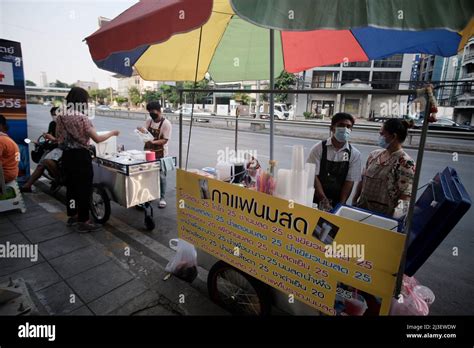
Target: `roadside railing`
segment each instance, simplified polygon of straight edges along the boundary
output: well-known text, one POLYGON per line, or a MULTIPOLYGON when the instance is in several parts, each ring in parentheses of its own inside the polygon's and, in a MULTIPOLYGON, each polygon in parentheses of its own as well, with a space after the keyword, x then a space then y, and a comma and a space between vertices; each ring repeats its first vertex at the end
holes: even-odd
MULTIPOLYGON (((96 110, 96 115, 99 116, 128 119, 146 120, 148 113, 142 112, 119 110, 106 111, 104 110, 96 110)), ((286 126, 293 126, 319 128, 327 128, 330 122, 318 121, 292 120, 278 120, 274 120, 275 125, 286 126)), ((448 131, 429 130, 429 135, 433 137, 444 138, 470 140, 474 140, 474 132, 448 131)), ((236 118, 232 116, 194 115, 193 118, 195 122, 202 121, 213 121, 211 120, 225 121, 227 127, 231 127, 235 125, 236 118)), ((260 119, 244 116, 240 116, 237 121, 240 123, 259 124, 265 126, 270 123, 270 119, 260 119)), ((354 130, 370 132, 376 132, 380 129, 380 125, 360 124, 355 124, 354 130)), ((408 136, 408 142, 412 145, 413 138, 421 135, 421 129, 409 129, 408 136)), ((172 121, 178 122, 179 118, 179 114, 169 113, 165 113, 166 117, 172 121)), ((183 115, 183 121, 190 121, 190 115, 183 115)))

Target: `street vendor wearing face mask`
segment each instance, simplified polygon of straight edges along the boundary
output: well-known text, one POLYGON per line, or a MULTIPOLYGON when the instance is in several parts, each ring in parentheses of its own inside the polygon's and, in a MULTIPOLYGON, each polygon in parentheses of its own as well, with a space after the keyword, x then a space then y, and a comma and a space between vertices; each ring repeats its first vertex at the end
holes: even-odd
POLYGON ((356 206, 391 217, 398 218, 406 214, 411 196, 412 186, 415 170, 415 162, 402 148, 402 144, 406 138, 410 125, 407 121, 398 119, 390 119, 385 122, 382 127, 380 132, 378 144, 381 148, 370 153, 363 174, 363 179, 359 184, 352 203, 356 206))
POLYGON ((350 145, 348 141, 355 121, 352 115, 345 113, 337 113, 332 117, 330 129, 332 133, 332 137, 316 144, 311 150, 306 163, 313 163, 316 165, 314 182, 315 188, 314 202, 317 203, 322 210, 330 210, 339 203, 346 203, 351 193, 355 181, 360 181, 361 165, 361 154, 354 146, 350 145))
MULTIPOLYGON (((159 159, 168 156, 168 142, 171 136, 172 126, 170 121, 164 118, 164 117, 161 113, 161 106, 159 102, 149 102, 146 107, 150 117, 145 123, 145 127, 140 130, 148 130, 155 139, 146 143, 144 149, 146 150, 155 152, 156 159, 159 159)), ((166 175, 165 171, 161 169, 160 172, 160 199, 158 207, 161 208, 166 208, 165 194, 166 188, 166 175)))

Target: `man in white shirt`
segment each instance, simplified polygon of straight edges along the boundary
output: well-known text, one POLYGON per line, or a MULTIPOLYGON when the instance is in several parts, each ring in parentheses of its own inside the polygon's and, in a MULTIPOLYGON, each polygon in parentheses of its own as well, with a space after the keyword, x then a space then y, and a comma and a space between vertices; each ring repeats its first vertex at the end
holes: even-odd
MULTIPOLYGON (((145 150, 156 152, 155 153, 156 160, 168 156, 168 144, 171 137, 172 127, 171 122, 164 117, 161 112, 161 107, 160 103, 156 101, 149 102, 146 107, 151 119, 147 119, 143 128, 140 128, 143 132, 146 128, 153 136, 155 139, 145 144, 145 150)), ((166 172, 163 167, 160 170, 160 200, 158 206, 160 208, 165 208, 166 206, 165 196, 166 186, 166 172)))
POLYGON ((361 155, 359 150, 358 150, 348 142, 352 128, 355 122, 353 116, 347 113, 337 113, 332 117, 330 129, 332 133, 331 138, 317 143, 311 150, 307 160, 308 163, 313 163, 316 165, 315 176, 315 195, 313 201, 319 205, 322 210, 330 210, 339 203, 345 204, 351 193, 355 182, 361 180, 361 155))

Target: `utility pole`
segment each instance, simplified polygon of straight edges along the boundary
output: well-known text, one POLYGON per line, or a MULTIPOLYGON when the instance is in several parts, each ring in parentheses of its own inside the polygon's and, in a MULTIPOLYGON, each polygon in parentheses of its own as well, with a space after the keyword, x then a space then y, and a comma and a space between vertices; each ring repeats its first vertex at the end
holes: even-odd
MULTIPOLYGON (((260 93, 257 93, 256 96, 256 119, 260 119, 260 93)), ((260 88, 260 80, 257 80, 256 82, 257 90, 261 89, 260 88)))

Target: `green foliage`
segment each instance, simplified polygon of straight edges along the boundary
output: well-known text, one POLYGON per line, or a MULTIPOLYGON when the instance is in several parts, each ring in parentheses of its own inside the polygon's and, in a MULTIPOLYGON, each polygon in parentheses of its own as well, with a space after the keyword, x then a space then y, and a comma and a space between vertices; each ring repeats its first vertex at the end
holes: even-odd
POLYGON ((66 83, 59 80, 56 80, 56 81, 49 84, 50 87, 67 88, 70 88, 71 86, 66 83))
POLYGON ((25 86, 37 86, 34 82, 30 80, 26 80, 25 84, 27 85, 25 86))
POLYGON ((242 103, 242 105, 249 105, 251 98, 249 94, 243 93, 235 93, 234 95, 234 99, 242 103))
POLYGON ((312 114, 313 116, 312 112, 305 111, 304 113, 303 111, 303 115, 305 119, 309 119, 312 118, 312 114))
POLYGON ((88 91, 90 98, 100 103, 103 103, 105 98, 111 97, 110 96, 110 89, 93 89, 88 91))
MULTIPOLYGON (((294 74, 286 73, 288 72, 284 71, 276 78, 275 83, 275 89, 291 89, 295 86, 296 82, 296 79, 294 74)), ((287 101, 288 95, 287 93, 282 93, 280 94, 276 94, 275 97, 275 101, 277 102, 284 103, 287 101)))
POLYGON ((130 100, 133 105, 137 105, 141 103, 143 100, 142 96, 141 96, 140 92, 137 87, 130 87, 128 91, 130 100))
MULTIPOLYGON (((182 86, 182 88, 187 89, 194 89, 192 88, 200 89, 205 89, 209 88, 208 84, 208 80, 204 79, 198 82, 197 82, 195 88, 194 86, 194 82, 192 81, 185 81, 182 86)), ((194 98, 194 103, 197 104, 203 103, 203 99, 208 96, 209 93, 205 92, 196 92, 194 98)), ((188 93, 187 99, 189 104, 192 100, 192 93, 188 93)))
POLYGON ((162 96, 160 91, 158 91, 146 90, 142 97, 142 100, 147 103, 154 101, 161 101, 162 96))
POLYGON ((115 100, 119 105, 124 103, 128 102, 128 98, 120 96, 117 96, 115 99, 115 100))

